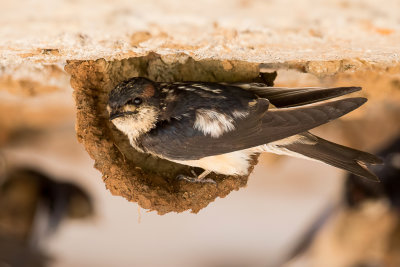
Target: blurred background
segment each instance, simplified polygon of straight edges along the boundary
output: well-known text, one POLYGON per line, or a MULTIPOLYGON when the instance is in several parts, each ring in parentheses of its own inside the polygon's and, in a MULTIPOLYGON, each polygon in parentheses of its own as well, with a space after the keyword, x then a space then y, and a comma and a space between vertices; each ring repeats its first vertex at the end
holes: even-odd
POLYGON ((400 147, 397 141, 400 135, 400 3, 396 1, 263 1, 259 0, 182 2, 178 1, 13 1, 0 0, 0 188, 0 266, 206 266, 213 267, 236 266, 400 266, 399 200, 400 196, 400 147), (385 167, 375 169, 383 181, 379 184, 367 183, 344 172, 321 163, 263 154, 246 187, 217 199, 198 213, 170 213, 162 216, 142 209, 136 204, 111 194, 105 187, 100 174, 93 166, 94 162, 76 138, 73 93, 68 76, 63 69, 67 59, 82 60, 113 56, 135 56, 149 51, 189 54, 195 58, 203 56, 251 60, 267 70, 277 70, 276 86, 312 86, 361 85, 370 101, 358 111, 345 118, 311 131, 329 140, 380 154, 386 161, 385 167), (327 65, 309 64, 297 69, 296 62, 312 62, 330 61, 327 65), (343 58, 352 61, 350 70, 344 68, 343 58), (334 60, 342 60, 337 68, 334 60))
POLYGON ((139 208, 136 203, 131 203, 120 197, 112 196, 105 188, 100 175, 93 167, 93 163, 75 137, 73 127, 29 135, 17 142, 10 143, 1 148, 7 164, 27 166, 51 176, 54 181, 71 182, 82 187, 91 197, 97 214, 84 220, 63 220, 58 230, 46 239, 43 248, 53 259, 51 266, 229 266, 274 266, 281 261, 300 235, 320 212, 339 197, 344 174, 321 164, 293 159, 277 159, 270 163, 266 160, 261 160, 250 179, 247 187, 232 193, 223 199, 218 199, 196 215, 190 213, 158 215, 154 212, 149 213, 139 208))

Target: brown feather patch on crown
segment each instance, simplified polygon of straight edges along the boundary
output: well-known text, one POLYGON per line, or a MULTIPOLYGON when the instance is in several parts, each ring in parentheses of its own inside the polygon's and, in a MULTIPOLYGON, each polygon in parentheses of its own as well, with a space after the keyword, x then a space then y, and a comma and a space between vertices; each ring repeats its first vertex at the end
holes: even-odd
POLYGON ((146 85, 144 89, 142 94, 141 95, 142 97, 149 98, 153 97, 155 93, 155 89, 153 85, 147 84, 149 85, 146 85))

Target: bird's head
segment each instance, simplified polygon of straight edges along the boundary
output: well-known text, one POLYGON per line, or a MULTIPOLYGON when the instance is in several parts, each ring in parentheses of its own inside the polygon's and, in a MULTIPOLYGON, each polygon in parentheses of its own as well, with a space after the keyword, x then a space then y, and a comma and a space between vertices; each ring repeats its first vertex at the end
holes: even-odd
POLYGON ((110 92, 107 108, 110 117, 109 118, 116 127, 131 138, 135 138, 139 135, 152 129, 157 121, 160 111, 160 105, 159 94, 157 84, 148 79, 139 77, 136 77, 120 83, 110 92))

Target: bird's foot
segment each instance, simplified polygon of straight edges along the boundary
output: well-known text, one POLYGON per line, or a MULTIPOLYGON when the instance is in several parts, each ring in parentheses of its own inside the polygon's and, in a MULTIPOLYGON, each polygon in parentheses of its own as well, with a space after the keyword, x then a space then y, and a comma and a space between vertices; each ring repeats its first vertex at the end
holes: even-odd
POLYGON ((205 179, 203 178, 211 172, 207 171, 204 171, 201 175, 197 176, 195 172, 193 170, 191 171, 194 176, 193 177, 185 175, 178 175, 177 178, 179 180, 184 180, 191 183, 207 183, 216 184, 216 182, 212 179, 205 179))

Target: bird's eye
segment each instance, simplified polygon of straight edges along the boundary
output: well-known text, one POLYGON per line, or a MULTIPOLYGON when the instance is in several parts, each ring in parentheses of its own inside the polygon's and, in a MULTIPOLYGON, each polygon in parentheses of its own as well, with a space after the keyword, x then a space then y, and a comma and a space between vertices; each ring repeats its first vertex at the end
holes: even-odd
POLYGON ((142 99, 138 97, 137 97, 132 100, 130 100, 126 103, 128 104, 135 105, 137 106, 141 104, 142 103, 142 99))

